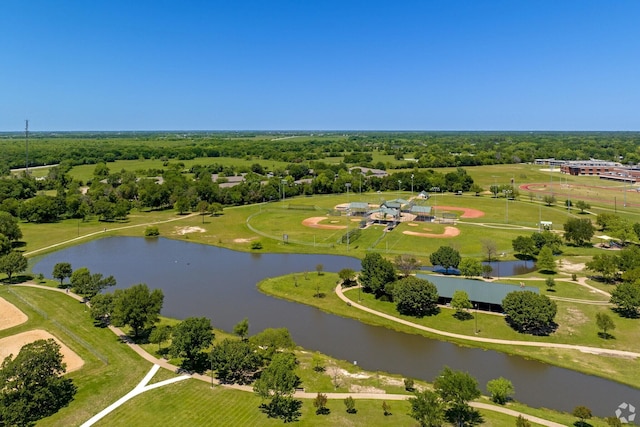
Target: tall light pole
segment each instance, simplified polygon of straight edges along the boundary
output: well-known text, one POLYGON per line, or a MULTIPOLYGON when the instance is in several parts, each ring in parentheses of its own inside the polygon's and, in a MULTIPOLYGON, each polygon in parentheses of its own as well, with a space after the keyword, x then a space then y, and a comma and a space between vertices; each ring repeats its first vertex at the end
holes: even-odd
POLYGON ((285 188, 286 183, 287 185, 287 181, 286 179, 282 179, 281 181, 282 187, 282 201, 283 203, 286 197, 285 188))
MULTIPOLYGON (((401 185, 402 181, 400 180, 398 180, 398 186, 399 194, 401 190, 401 185)), ((398 196, 399 197, 400 197, 400 193, 398 196)))
POLYGON ((351 186, 351 183, 345 183, 345 185, 347 193, 347 198, 349 204, 349 190, 351 186))
POLYGON ((505 189, 503 192, 505 194, 506 208, 506 222, 508 225, 508 203, 510 195, 513 193, 513 192, 514 191, 505 189))
POLYGON ((475 307, 476 311, 476 315, 474 316, 475 320, 475 333, 477 336, 478 332, 477 318, 478 316, 478 305, 476 302, 475 307))
POLYGON ((414 174, 412 174, 411 177, 411 195, 413 198, 414 188, 414 174))
POLYGON ((435 192, 436 194, 433 207, 433 216, 435 220, 435 213, 437 202, 437 194, 440 190, 440 187, 434 186, 435 187, 431 187, 430 190, 431 192, 435 192))

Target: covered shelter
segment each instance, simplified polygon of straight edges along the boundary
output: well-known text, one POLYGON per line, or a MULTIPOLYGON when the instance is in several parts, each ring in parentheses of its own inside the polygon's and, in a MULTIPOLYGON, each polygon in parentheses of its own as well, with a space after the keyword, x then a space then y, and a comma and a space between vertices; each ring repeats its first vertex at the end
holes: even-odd
POLYGON ((415 221, 430 221, 433 219, 432 210, 432 206, 419 206, 415 205, 411 207, 409 212, 415 215, 415 221))
POLYGON ((495 282, 487 282, 479 280, 466 279, 458 277, 442 276, 435 275, 417 274, 416 277, 429 281, 435 285, 438 290, 439 302, 443 304, 449 304, 455 291, 460 290, 465 291, 468 295, 471 302, 480 309, 487 311, 495 311, 502 312, 502 302, 506 295, 515 291, 529 291, 539 294, 539 288, 530 286, 517 285, 495 282))
POLYGON ((352 216, 365 216, 369 210, 369 204, 365 202, 350 202, 348 208, 352 216))

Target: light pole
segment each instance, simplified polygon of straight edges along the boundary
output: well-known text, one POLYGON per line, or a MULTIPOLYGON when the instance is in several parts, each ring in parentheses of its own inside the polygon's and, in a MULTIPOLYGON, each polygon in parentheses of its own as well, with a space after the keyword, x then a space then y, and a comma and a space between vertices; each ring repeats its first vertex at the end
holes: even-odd
POLYGON ((414 188, 414 174, 412 174, 411 177, 411 195, 413 198, 414 188))
POLYGON ((210 358, 210 363, 211 383, 211 387, 212 389, 214 385, 213 382, 213 360, 214 359, 210 358))
POLYGON ((437 194, 440 190, 440 187, 434 186, 435 187, 431 187, 430 190, 431 192, 435 192, 435 199, 433 207, 433 217, 435 220, 435 213, 437 202, 437 194))
POLYGON ((347 198, 349 204, 349 190, 351 186, 351 183, 345 183, 345 185, 347 193, 347 198))
POLYGON ((511 190, 506 189, 502 191, 505 195, 506 207, 506 222, 508 225, 508 203, 510 195, 514 192, 511 190))
MULTIPOLYGON (((399 188, 398 186, 399 194, 401 190, 401 185, 402 181, 400 180, 398 180, 398 184, 399 188)), ((400 197, 400 194, 397 196, 400 197)))
POLYGON ((287 185, 287 181, 286 179, 282 179, 281 181, 282 187, 282 199, 283 203, 286 197, 285 188, 286 183, 287 185))
POLYGON ((474 316, 475 320, 475 333, 477 336, 478 332, 477 318, 478 316, 478 305, 476 302, 475 307, 476 311, 476 315, 474 316))

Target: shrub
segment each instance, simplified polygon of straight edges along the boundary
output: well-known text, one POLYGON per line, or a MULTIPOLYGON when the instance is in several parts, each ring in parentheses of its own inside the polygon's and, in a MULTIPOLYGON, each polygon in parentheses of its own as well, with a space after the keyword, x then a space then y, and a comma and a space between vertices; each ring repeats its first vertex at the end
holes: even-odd
POLYGON ((255 250, 259 250, 263 248, 263 246, 261 242, 259 241, 252 242, 251 249, 255 250))
POLYGON ((161 235, 157 226, 147 226, 144 233, 145 237, 153 237, 161 235))
POLYGON ((414 380, 410 378, 405 378, 404 381, 405 390, 410 392, 414 391, 414 380))

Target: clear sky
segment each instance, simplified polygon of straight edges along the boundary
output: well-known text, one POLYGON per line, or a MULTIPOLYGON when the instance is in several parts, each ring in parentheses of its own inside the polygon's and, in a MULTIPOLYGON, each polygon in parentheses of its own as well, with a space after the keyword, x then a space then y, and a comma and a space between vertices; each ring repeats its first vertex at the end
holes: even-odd
POLYGON ((30 130, 451 130, 640 130, 640 0, 595 1, 585 0, 430 1, 324 0, 216 0, 206 1, 120 0, 62 1, 4 0, 0 2, 0 131, 24 130, 24 119, 30 119, 30 130))

